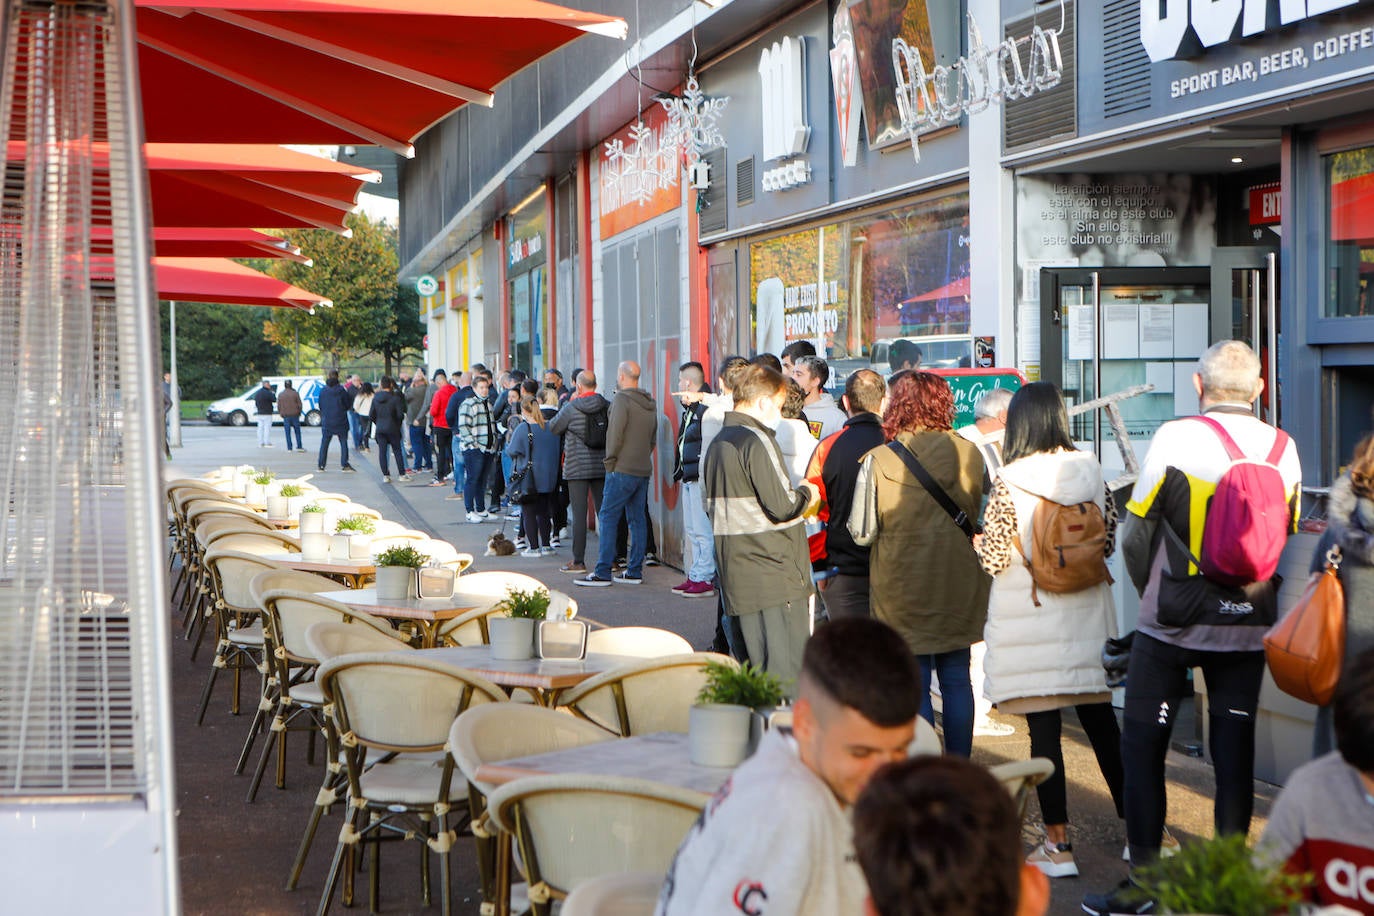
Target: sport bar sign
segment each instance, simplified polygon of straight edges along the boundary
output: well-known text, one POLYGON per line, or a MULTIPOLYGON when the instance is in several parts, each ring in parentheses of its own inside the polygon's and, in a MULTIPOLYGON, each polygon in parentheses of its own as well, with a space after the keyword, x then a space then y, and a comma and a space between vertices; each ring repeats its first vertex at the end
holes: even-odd
POLYGON ((969 52, 950 66, 938 65, 928 72, 920 51, 900 38, 893 39, 893 63, 896 73, 896 98, 904 132, 908 135, 916 162, 920 162, 919 133, 956 122, 961 116, 985 110, 989 105, 1033 95, 1056 87, 1062 79, 1062 60, 1058 38, 1064 29, 1064 8, 1061 0, 1061 24, 1051 31, 1035 24, 1029 36, 1006 39, 990 47, 985 45, 972 14, 967 15, 969 52))
POLYGON ((1140 40, 1151 60, 1157 62, 1194 55, 1203 49, 1226 44, 1236 36, 1251 37, 1277 27, 1285 27, 1307 19, 1358 4, 1362 0, 1140 0, 1140 40))

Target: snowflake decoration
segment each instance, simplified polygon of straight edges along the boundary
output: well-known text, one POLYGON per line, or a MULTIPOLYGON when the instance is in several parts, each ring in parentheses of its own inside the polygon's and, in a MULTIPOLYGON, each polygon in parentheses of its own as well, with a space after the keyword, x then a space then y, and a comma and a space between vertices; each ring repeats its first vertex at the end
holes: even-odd
POLYGON ((669 116, 664 145, 681 149, 685 164, 689 167, 699 161, 704 151, 725 145, 717 122, 729 102, 728 97, 707 98, 702 91, 694 74, 689 73, 682 98, 658 99, 669 116))
POLYGON ((661 143, 658 135, 640 120, 628 132, 629 144, 619 138, 606 142, 602 184, 606 210, 630 204, 643 204, 649 201, 658 190, 676 187, 679 179, 679 169, 674 145, 661 143))

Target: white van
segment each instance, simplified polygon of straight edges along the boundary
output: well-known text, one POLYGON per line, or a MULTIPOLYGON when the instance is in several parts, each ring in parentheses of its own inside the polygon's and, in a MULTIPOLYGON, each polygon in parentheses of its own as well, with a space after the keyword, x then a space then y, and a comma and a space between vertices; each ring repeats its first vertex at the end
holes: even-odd
MULTIPOLYGON (((241 427, 256 421, 256 406, 252 397, 261 387, 261 378, 241 395, 221 399, 206 406, 205 415, 209 423, 241 427)), ((315 428, 320 425, 321 420, 318 408, 318 394, 323 385, 323 379, 316 376, 267 376, 273 390, 279 395, 286 380, 290 380, 302 399, 304 424, 315 428)), ((282 422, 274 402, 273 411, 273 422, 278 425, 282 422)))

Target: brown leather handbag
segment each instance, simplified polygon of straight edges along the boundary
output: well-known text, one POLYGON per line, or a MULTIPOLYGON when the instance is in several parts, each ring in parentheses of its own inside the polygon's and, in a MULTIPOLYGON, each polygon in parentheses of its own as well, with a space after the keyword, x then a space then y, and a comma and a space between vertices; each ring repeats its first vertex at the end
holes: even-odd
POLYGON ((1285 692, 1305 702, 1323 706, 1330 702, 1340 677, 1344 655, 1346 622, 1344 591, 1338 573, 1341 560, 1340 547, 1334 546, 1327 552, 1324 570, 1312 575, 1302 595, 1294 607, 1267 632, 1264 641, 1267 661, 1276 684, 1285 692))

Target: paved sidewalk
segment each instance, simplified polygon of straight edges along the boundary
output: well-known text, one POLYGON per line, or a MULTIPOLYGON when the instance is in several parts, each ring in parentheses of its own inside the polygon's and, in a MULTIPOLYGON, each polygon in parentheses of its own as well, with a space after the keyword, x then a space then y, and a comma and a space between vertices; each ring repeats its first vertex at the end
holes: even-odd
MULTIPOLYGON (((209 665, 208 647, 193 664, 175 618, 172 655, 183 901, 186 914, 313 913, 340 824, 338 810, 323 822, 298 891, 284 892, 285 879, 318 785, 320 765, 307 766, 302 737, 292 735, 286 790, 274 789, 271 766, 255 805, 244 804, 250 776, 233 777, 232 770, 248 726, 256 685, 244 684, 245 715, 228 716, 228 678, 222 678, 203 727, 194 726, 194 711, 209 665)), ((594 589, 575 588, 557 568, 571 558, 567 546, 551 558, 483 557, 487 540, 501 523, 467 524, 458 501, 445 500, 452 487, 428 487, 428 476, 418 476, 409 484, 382 484, 374 453, 349 455, 357 473, 341 473, 336 442, 328 472, 316 472, 319 430, 305 431, 305 452, 285 453, 280 433, 274 429, 275 449, 257 449, 254 428, 183 427, 183 447, 174 450, 171 468, 191 477, 230 462, 269 468, 283 478, 312 474, 311 483, 377 509, 386 516, 448 541, 477 558, 474 568, 524 571, 575 596, 582 615, 610 625, 652 625, 679 632, 697 648, 708 648, 713 633, 715 601, 681 599, 669 590, 683 578, 682 571, 664 567, 646 568, 644 585, 594 589)), ((1124 877, 1124 827, 1116 818, 1087 742, 1070 712, 1065 721, 1065 757, 1073 840, 1082 878, 1054 880, 1051 914, 1077 914, 1083 893, 1104 889, 1124 877)), ((1201 760, 1171 754, 1169 827, 1182 840, 1211 834, 1212 769, 1201 760)), ((412 848, 391 847, 383 856, 382 907, 386 913, 420 912, 418 856, 412 848)), ((1017 729, 1010 737, 975 737, 975 758, 989 765, 1028 757, 1029 749, 1024 718, 996 717, 1017 729)), ((477 914, 476 871, 469 838, 463 837, 453 853, 455 913, 477 914)), ((1254 834, 1263 827, 1275 789, 1258 782, 1254 834)), ((360 895, 366 895, 367 870, 358 873, 360 895)), ((594 559, 596 538, 589 535, 588 560, 594 559)), ((1027 824, 1036 824, 1037 808, 1033 799, 1027 824)), ((1027 848, 1035 840, 1027 827, 1027 848)))

